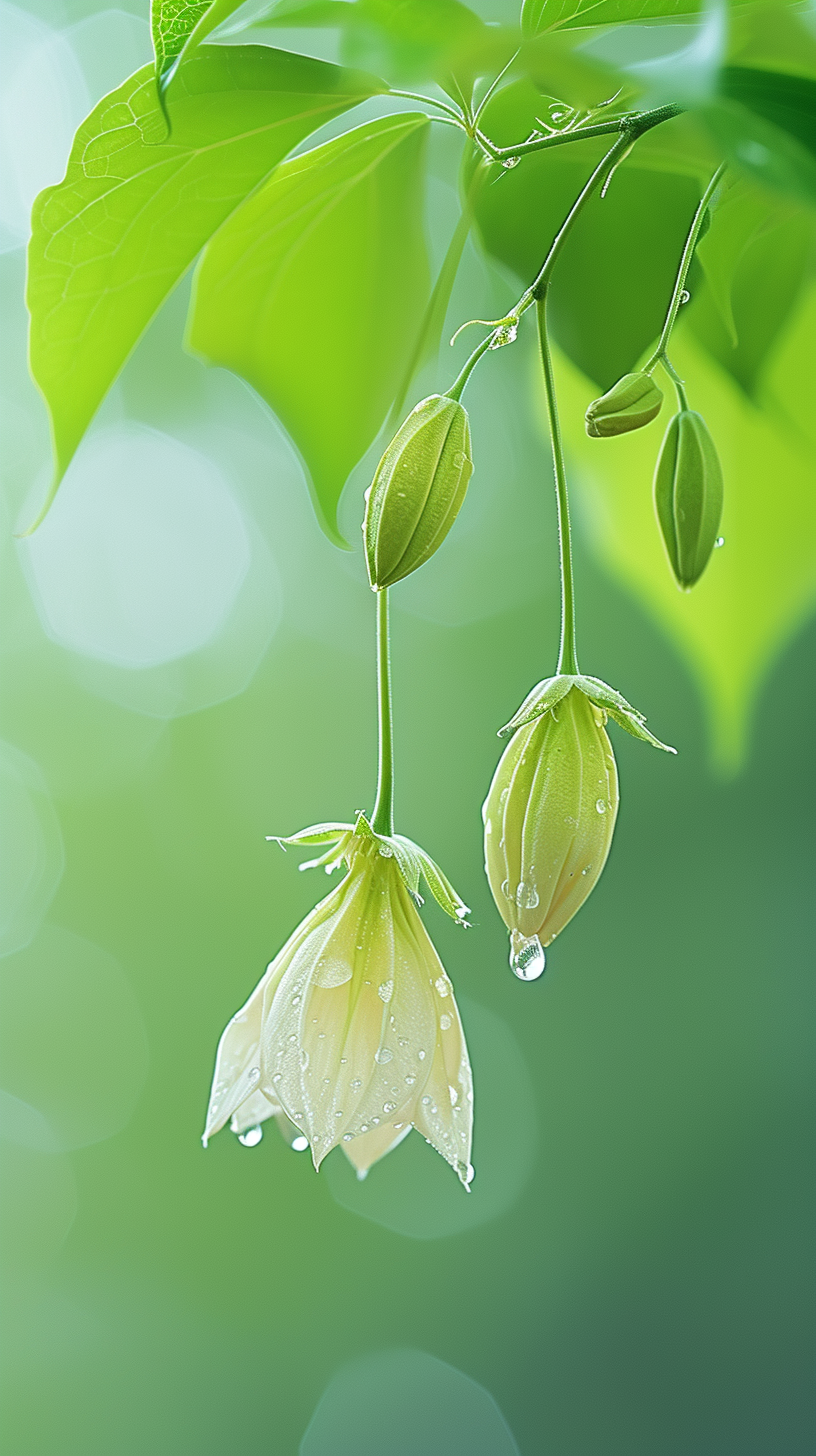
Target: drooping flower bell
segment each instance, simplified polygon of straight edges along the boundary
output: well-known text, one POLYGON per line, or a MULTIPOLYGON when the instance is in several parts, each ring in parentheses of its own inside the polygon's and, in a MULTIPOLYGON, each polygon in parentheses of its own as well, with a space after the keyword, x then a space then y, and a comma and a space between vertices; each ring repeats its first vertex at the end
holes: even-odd
POLYGON ((421 873, 441 905, 462 925, 468 911, 437 866, 418 846, 400 836, 376 835, 361 813, 354 825, 318 825, 281 843, 331 845, 316 864, 348 866, 344 880, 308 915, 270 965, 249 1000, 227 1026, 219 1045, 204 1142, 230 1120, 243 1139, 266 1118, 283 1114, 309 1143, 316 1169, 331 1148, 340 1145, 361 1176, 416 1127, 456 1171, 466 1189, 474 1173, 470 1164, 473 1108, 472 1080, 467 1048, 452 987, 415 906, 421 873))
POLYGON ((483 808, 485 867, 494 901, 511 934, 510 965, 520 980, 538 979, 545 967, 545 950, 580 908, 596 884, 608 856, 618 808, 618 781, 614 755, 604 726, 609 715, 635 736, 673 753, 646 729, 644 718, 613 689, 596 679, 574 674, 560 674, 539 684, 502 732, 513 735, 499 763, 483 808))

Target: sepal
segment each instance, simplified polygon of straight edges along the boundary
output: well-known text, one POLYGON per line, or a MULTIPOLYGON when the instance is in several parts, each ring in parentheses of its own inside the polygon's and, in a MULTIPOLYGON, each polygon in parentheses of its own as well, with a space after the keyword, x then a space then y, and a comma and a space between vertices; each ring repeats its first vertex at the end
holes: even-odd
POLYGON ((499 737, 509 734, 547 712, 553 710, 572 688, 579 689, 604 715, 604 720, 609 717, 633 736, 667 752, 676 753, 676 749, 662 742, 645 727, 646 717, 635 708, 617 691, 601 680, 581 674, 559 674, 541 682, 530 692, 517 712, 505 726, 499 730, 499 737))
POLYGON ((354 823, 326 822, 310 826, 290 836, 267 836, 267 840, 278 843, 284 850, 288 844, 298 847, 326 844, 330 846, 322 856, 299 865, 301 870, 323 866, 329 874, 344 862, 349 868, 354 854, 362 842, 377 846, 380 856, 394 858, 407 889, 418 906, 423 903, 419 888, 422 879, 441 908, 458 924, 466 926, 469 910, 439 866, 422 848, 405 836, 380 834, 375 831, 363 811, 358 811, 354 823))

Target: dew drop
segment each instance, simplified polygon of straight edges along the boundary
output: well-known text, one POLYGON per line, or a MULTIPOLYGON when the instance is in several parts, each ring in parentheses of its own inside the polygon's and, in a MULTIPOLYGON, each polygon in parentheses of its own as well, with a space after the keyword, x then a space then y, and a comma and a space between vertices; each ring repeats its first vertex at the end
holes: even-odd
POLYGON ((458 1090, 451 1085, 449 1085, 449 1094, 452 1107, 455 1106, 458 1101, 458 1090))
POLYGON ((343 1135, 343 1141, 351 1141, 355 1135, 347 1131, 347 1133, 343 1135))
POLYGON ((393 849, 388 845, 382 842, 379 847, 379 853, 381 857, 388 858, 393 857, 393 849))
POLYGON ((383 1111, 388 1114, 389 1114, 396 1110, 396 1104, 393 1102, 387 1102, 383 1104, 383 1111))
POLYGON ((725 542, 725 538, 722 536, 718 536, 714 543, 714 548, 718 549, 724 546, 725 542))
POLYGON ((238 1139, 241 1144, 246 1147, 255 1147, 261 1142, 263 1135, 263 1129, 259 1126, 254 1126, 239 1135, 238 1139))
POLYGON ((607 802, 603 799, 599 798, 596 802, 596 809, 599 814, 605 814, 607 810, 608 806, 607 802))
POLYGON ((429 1095, 424 1095, 421 1100, 423 1105, 426 1106, 430 1105, 431 1099, 429 1095))
POLYGON ((302 1048, 299 1055, 300 1066, 305 1070, 309 1065, 309 1055, 307 1051, 302 1048))
POLYGON ((248 1075, 249 1081, 255 1081, 260 1075, 260 1070, 257 1066, 249 1069, 248 1075))
POLYGON ((393 980, 389 979, 378 986, 378 994, 382 1001, 387 1004, 391 1000, 393 993, 393 980))
POLYGON ((584 868, 581 872, 582 877, 587 876, 590 872, 592 868, 591 863, 584 868))
POLYGON ((529 938, 522 936, 518 930, 512 930, 511 935, 510 966, 515 976, 526 983, 537 979, 544 973, 546 963, 545 954, 537 935, 529 938))
POLYGON ((404 1079, 406 1084, 410 1086, 415 1084, 416 1080, 415 1076, 411 1074, 406 1074, 404 1079))
POLYGON ((440 1025, 442 1030, 449 1030, 452 1024, 452 1020, 450 1016, 444 1013, 440 1018, 440 1025))
POLYGON ((523 880, 519 885, 516 892, 516 903, 519 909, 533 909, 539 905, 539 896, 535 886, 533 883, 526 884, 523 880))
POLYGON ((510 886, 509 880, 505 880, 501 886, 501 890, 504 896, 509 900, 515 902, 515 893, 510 886))
POLYGON ((448 997, 450 990, 450 984, 445 976, 439 976, 434 983, 436 989, 440 997, 448 997))
POLYGON ((299 1135, 294 1138, 291 1143, 292 1150, 296 1152, 302 1152, 307 1150, 309 1146, 308 1138, 302 1135, 299 1135))
POLYGON ((419 1060, 422 1061, 426 1058, 426 1054, 425 1050, 420 1049, 417 1054, 419 1060))
POLYGON ((685 289, 680 292, 679 301, 681 305, 686 303, 689 301, 691 296, 689 291, 685 289))
POLYGON ((521 157, 513 156, 502 160, 502 167, 507 170, 512 169, 518 165, 521 157))
POLYGON ((360 1089, 362 1085, 362 1081, 359 1077, 355 1077, 350 1081, 350 1085, 351 1089, 356 1091, 360 1089))
POLYGON ((389 1047, 381 1047, 375 1054, 375 1061, 380 1064, 386 1064, 393 1059, 393 1053, 389 1047))

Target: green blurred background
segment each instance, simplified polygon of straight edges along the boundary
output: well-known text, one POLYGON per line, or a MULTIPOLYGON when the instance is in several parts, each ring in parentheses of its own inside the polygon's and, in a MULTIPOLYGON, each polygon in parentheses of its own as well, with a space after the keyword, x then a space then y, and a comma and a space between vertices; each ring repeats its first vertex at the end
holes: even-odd
MULTIPOLYGON (((594 896, 549 954, 544 980, 521 986, 508 971, 506 937, 482 877, 480 806, 500 749, 494 732, 555 660, 558 620, 555 527, 547 452, 536 424, 531 338, 487 361, 468 388, 477 472, 456 528, 432 564, 393 592, 399 826, 437 857, 473 909, 474 929, 462 935, 431 904, 424 914, 459 994, 476 1077, 475 1184, 470 1197, 417 1134, 359 1184, 337 1149, 319 1177, 271 1126, 255 1150, 223 1132, 205 1154, 199 1141, 217 1036, 291 929, 326 887, 263 837, 371 806, 375 755, 373 608, 360 553, 341 554, 318 531, 297 459, 266 407, 236 378, 182 353, 187 284, 153 325, 109 397, 46 523, 29 543, 13 539, 48 476, 46 415, 25 370, 24 247, 31 197, 60 174, 72 131, 90 104, 150 55, 144 8, 33 3, 0 6, 15 124, 6 125, 1 309, 3 325, 2 756, 4 907, 0 977, 6 1386, 3 1449, 11 1456, 208 1456, 247 1448, 276 1456, 767 1456, 811 1453, 812 1241, 813 631, 804 596, 779 632, 739 774, 713 771, 706 701, 657 609, 647 614, 603 543, 597 489, 575 461, 581 666, 617 685, 680 752, 673 761, 614 731, 623 797, 612 857, 594 896)), ((448 318, 496 314, 513 291, 470 247, 448 318)), ((454 215, 455 168, 441 140, 432 167, 430 218, 437 257, 454 215)), ((373 450, 347 486, 340 523, 354 544, 373 450)))

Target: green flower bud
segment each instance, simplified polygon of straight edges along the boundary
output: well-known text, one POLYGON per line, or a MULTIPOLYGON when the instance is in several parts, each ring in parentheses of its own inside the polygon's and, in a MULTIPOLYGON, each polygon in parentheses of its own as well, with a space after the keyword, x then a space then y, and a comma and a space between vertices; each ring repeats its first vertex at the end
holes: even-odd
POLYGON ((690 589, 702 575, 717 540, 723 501, 722 471, 714 444, 703 418, 695 411, 683 409, 670 421, 662 446, 654 477, 654 497, 658 519, 672 569, 679 586, 685 590, 690 589))
POLYGON ((510 966, 521 980, 536 979, 544 969, 544 951, 580 908, 600 876, 609 851, 618 808, 618 784, 615 760, 604 726, 607 714, 575 686, 552 705, 516 729, 498 765, 483 810, 486 871, 495 903, 511 934, 510 966))
POLYGON ((662 406, 663 394, 649 375, 643 372, 627 373, 608 391, 590 404, 586 412, 586 433, 592 437, 606 437, 618 435, 643 427, 656 417, 662 406))
POLYGON ((363 530, 369 579, 374 590, 380 590, 402 579, 426 562, 444 540, 463 502, 473 468, 468 415, 460 402, 446 396, 432 395, 419 403, 400 427, 380 461, 367 495, 363 530))

